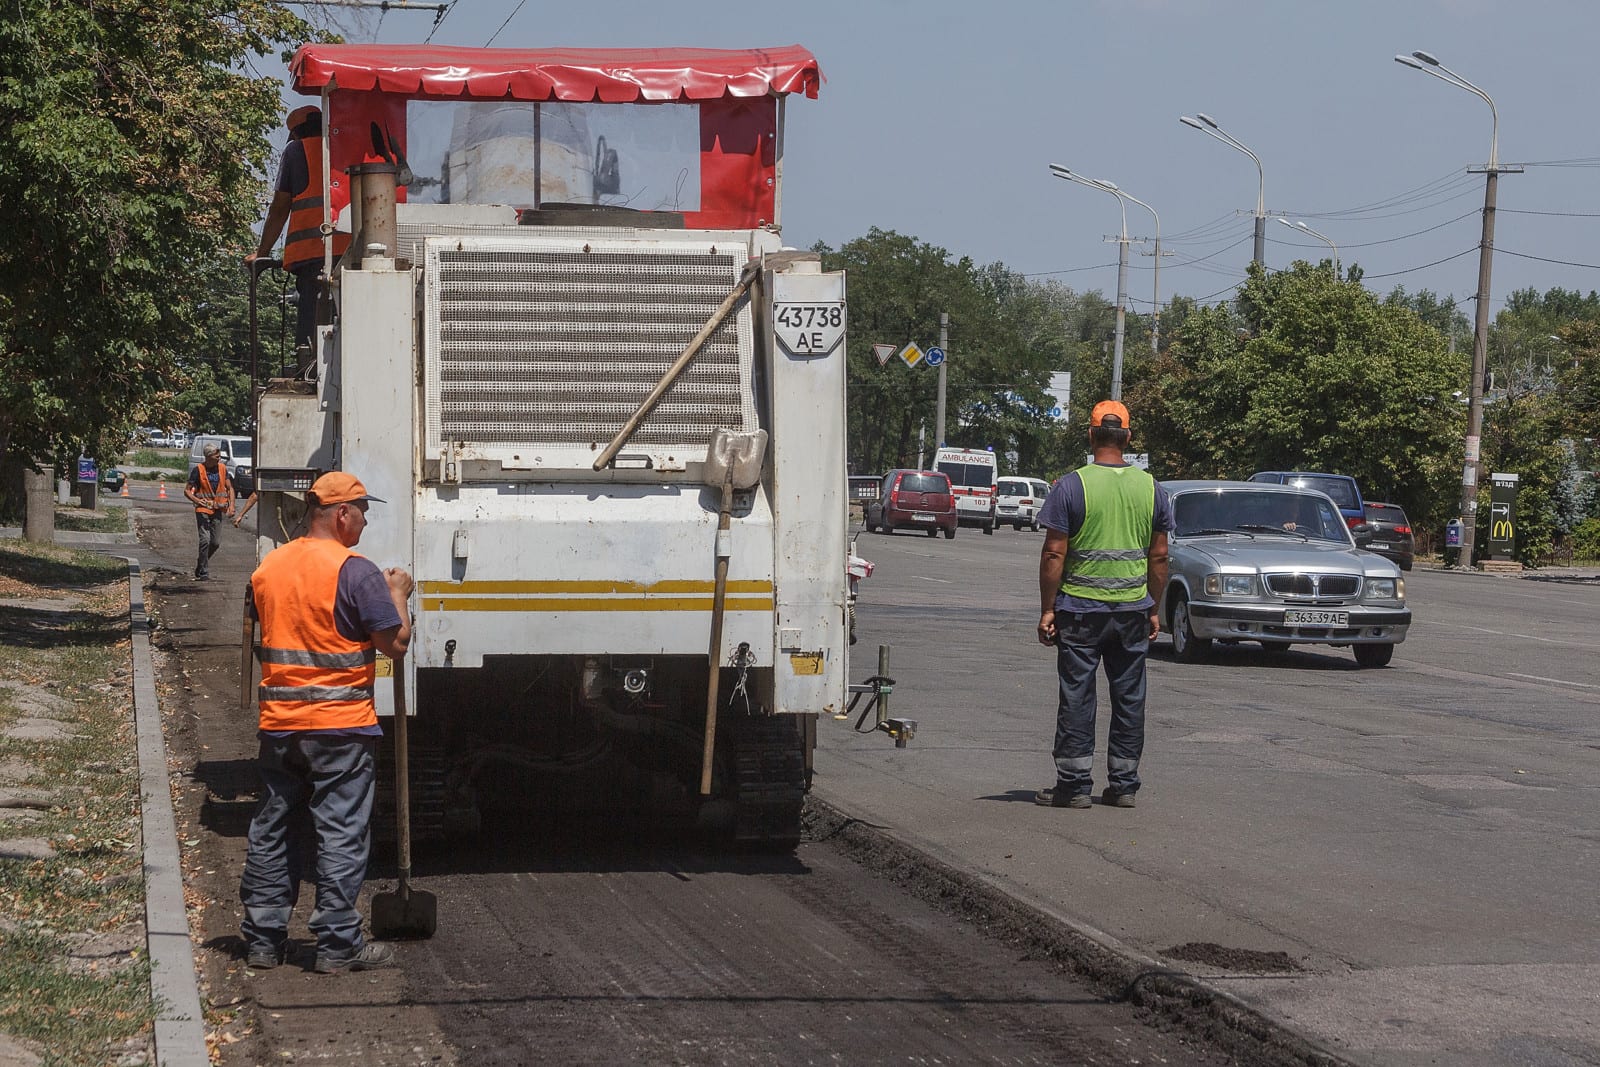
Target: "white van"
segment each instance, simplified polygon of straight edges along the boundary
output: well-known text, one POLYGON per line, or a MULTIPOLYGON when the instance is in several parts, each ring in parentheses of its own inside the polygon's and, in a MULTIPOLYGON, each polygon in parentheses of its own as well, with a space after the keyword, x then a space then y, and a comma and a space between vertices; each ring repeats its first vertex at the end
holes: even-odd
POLYGON ((1039 528, 1038 516, 1051 486, 1041 479, 1012 476, 998 478, 996 494, 997 500, 997 522, 1009 522, 1018 532, 1026 526, 1037 532, 1039 528))
POLYGON ((253 467, 252 438, 247 436, 196 434, 190 447, 189 466, 190 473, 203 462, 205 448, 214 443, 221 451, 221 458, 231 477, 237 477, 237 467, 253 467))
POLYGON ((945 447, 936 450, 933 467, 949 477, 955 497, 959 524, 978 526, 987 534, 994 534, 997 521, 995 488, 997 472, 996 460, 993 451, 945 447))

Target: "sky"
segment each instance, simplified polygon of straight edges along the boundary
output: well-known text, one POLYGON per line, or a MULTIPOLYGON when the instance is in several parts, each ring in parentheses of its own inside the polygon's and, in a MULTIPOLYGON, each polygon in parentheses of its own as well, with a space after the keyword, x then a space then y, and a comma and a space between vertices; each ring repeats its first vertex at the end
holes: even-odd
MULTIPOLYGON (((1113 183, 1159 212, 1164 255, 1157 280, 1150 244, 1130 244, 1129 301, 1138 313, 1178 293, 1210 303, 1228 298, 1251 258, 1256 194, 1264 183, 1268 268, 1330 256, 1327 245, 1276 220, 1303 221, 1335 242, 1343 265, 1360 264, 1369 288, 1454 295, 1471 319, 1485 179, 1467 169, 1488 161, 1492 127, 1489 105, 1469 92, 1394 62, 1394 56, 1422 49, 1487 92, 1499 112, 1499 161, 1527 167, 1499 179, 1491 311, 1516 288, 1600 290, 1600 123, 1596 122, 1600 4, 1589 0, 1068 0, 809 0, 803 3, 742 3, 684 0, 557 5, 539 0, 458 0, 437 27, 431 13, 395 9, 345 22, 347 40, 508 47, 805 46, 817 56, 826 80, 816 101, 791 97, 785 145, 784 236, 792 246, 840 245, 876 226, 1028 275, 1115 297, 1119 201, 1106 192, 1051 177, 1049 163, 1113 183), (1247 155, 1178 122, 1203 111, 1262 159, 1262 176, 1247 155)), ((1154 236, 1152 214, 1130 203, 1126 226, 1131 237, 1154 236)))

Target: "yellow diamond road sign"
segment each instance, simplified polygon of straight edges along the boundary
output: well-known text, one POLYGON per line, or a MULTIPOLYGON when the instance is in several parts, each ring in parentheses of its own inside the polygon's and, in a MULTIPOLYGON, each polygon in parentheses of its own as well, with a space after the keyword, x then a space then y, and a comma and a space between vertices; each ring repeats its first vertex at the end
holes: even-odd
POLYGON ((909 342, 898 354, 908 367, 914 367, 925 358, 925 354, 915 342, 909 342))

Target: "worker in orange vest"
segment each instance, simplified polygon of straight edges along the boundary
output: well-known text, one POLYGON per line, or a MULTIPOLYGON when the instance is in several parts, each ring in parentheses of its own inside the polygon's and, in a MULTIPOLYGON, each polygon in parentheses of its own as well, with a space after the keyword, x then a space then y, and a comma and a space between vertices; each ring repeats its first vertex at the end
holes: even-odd
POLYGON ((200 581, 209 580, 209 560, 220 548, 220 531, 224 521, 231 517, 235 503, 235 491, 226 467, 220 460, 220 449, 213 443, 203 449, 203 462, 190 472, 184 496, 195 506, 198 535, 198 552, 194 578, 200 581))
MULTIPOLYGON (((247 265, 269 256, 285 224, 289 224, 282 255, 282 267, 295 276, 298 298, 295 340, 299 375, 305 375, 312 365, 318 299, 321 293, 324 256, 321 228, 324 218, 323 126, 321 110, 315 106, 306 105, 292 109, 285 122, 291 136, 281 158, 274 194, 267 213, 257 250, 245 258, 247 265)), ((350 235, 335 232, 333 254, 336 260, 348 247, 350 235)))
POLYGON ((353 474, 335 471, 321 476, 308 492, 307 532, 269 553, 251 577, 247 600, 260 624, 259 763, 265 794, 248 832, 248 850, 240 888, 247 966, 262 970, 286 961, 288 928, 302 874, 315 874, 316 902, 308 923, 317 940, 313 971, 330 974, 389 966, 395 958, 392 946, 364 940, 357 900, 367 873, 379 727, 374 703, 375 651, 396 659, 409 647, 411 576, 401 568, 382 569, 353 550, 366 526, 369 502, 379 502, 353 474), (298 814, 309 810, 316 840, 302 840, 298 814), (310 856, 315 856, 315 872, 303 870, 310 856))

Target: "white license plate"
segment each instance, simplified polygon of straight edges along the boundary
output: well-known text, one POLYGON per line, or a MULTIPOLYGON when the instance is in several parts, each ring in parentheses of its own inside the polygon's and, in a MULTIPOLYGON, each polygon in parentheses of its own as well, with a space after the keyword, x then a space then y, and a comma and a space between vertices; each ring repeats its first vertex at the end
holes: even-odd
POLYGON ((1338 611, 1308 610, 1288 609, 1285 613, 1285 625, 1320 626, 1348 626, 1349 613, 1338 611))
POLYGON ((1386 542, 1379 542, 1375 541, 1370 543, 1369 547, 1375 549, 1386 549, 1390 548, 1390 544, 1386 542))
POLYGON ((931 522, 935 521, 935 516, 930 513, 913 513, 912 517, 914 521, 923 522, 931 522))

